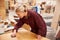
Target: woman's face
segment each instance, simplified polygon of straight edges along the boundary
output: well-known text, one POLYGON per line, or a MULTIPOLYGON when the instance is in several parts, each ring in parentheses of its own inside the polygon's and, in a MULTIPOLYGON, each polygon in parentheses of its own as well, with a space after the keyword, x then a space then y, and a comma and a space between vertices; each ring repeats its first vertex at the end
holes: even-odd
POLYGON ((17 14, 19 18, 23 18, 25 16, 25 12, 16 12, 16 14, 17 14))

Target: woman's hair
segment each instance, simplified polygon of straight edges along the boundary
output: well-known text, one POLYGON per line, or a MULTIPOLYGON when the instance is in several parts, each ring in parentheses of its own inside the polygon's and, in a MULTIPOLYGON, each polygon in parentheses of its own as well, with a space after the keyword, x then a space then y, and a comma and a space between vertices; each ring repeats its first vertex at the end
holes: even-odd
POLYGON ((26 12, 27 10, 27 9, 26 5, 22 5, 18 7, 17 6, 16 12, 23 11, 21 12, 26 12))

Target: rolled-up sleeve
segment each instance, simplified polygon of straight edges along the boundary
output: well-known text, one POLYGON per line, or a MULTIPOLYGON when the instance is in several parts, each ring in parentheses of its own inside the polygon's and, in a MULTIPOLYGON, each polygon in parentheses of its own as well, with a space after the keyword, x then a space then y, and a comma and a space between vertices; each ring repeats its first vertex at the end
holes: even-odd
POLYGON ((34 19, 36 24, 38 28, 38 35, 44 36, 45 38, 47 30, 46 27, 45 21, 43 19, 41 15, 36 15, 38 14, 34 15, 34 19))

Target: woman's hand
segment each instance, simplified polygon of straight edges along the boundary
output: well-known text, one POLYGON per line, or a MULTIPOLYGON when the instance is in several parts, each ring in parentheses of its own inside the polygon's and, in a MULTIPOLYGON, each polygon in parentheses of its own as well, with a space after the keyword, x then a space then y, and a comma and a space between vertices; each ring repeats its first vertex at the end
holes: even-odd
POLYGON ((16 37, 16 30, 14 30, 14 31, 11 35, 11 37, 16 37))
POLYGON ((37 36, 38 40, 41 40, 42 36, 38 35, 37 36))

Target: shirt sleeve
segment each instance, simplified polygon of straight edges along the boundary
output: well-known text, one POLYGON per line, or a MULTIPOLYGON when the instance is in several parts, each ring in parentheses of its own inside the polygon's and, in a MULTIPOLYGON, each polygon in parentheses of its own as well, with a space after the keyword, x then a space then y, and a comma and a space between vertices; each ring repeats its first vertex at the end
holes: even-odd
POLYGON ((46 26, 45 22, 42 17, 41 15, 37 14, 34 15, 35 22, 38 28, 38 35, 44 36, 45 38, 46 34, 47 30, 46 31, 46 26))
POLYGON ((17 23, 14 28, 16 31, 17 32, 19 28, 21 28, 23 24, 22 20, 20 19, 17 23))

